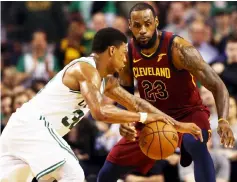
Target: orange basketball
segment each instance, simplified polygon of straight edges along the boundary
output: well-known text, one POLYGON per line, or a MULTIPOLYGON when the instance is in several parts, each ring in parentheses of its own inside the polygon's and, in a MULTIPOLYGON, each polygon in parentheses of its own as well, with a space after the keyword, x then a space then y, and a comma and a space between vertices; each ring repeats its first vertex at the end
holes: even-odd
POLYGON ((143 153, 147 156, 152 159, 158 160, 167 158, 169 156, 174 153, 176 148, 178 145, 178 136, 177 132, 173 126, 164 122, 160 121, 156 121, 158 122, 153 122, 145 125, 140 134, 139 139, 139 145, 143 153))

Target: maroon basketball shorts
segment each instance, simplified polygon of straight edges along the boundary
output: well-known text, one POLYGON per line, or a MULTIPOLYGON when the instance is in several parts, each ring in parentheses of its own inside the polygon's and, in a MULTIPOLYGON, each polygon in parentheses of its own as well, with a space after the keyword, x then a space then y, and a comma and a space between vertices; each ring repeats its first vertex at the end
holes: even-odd
MULTIPOLYGON (((137 171, 143 173, 141 174, 146 174, 153 166, 155 162, 155 160, 148 158, 140 149, 139 145, 138 136, 135 141, 131 142, 129 142, 123 137, 113 148, 108 155, 106 160, 121 166, 132 166, 137 171)), ((192 122, 196 124, 202 129, 210 130, 209 115, 209 113, 205 110, 203 110, 199 109, 201 110, 196 110, 190 113, 178 120, 178 121, 183 122, 192 122)), ((182 138, 182 134, 179 133, 179 146, 181 146, 182 138)), ((139 137, 139 133, 140 129, 137 129, 138 135, 139 137)))

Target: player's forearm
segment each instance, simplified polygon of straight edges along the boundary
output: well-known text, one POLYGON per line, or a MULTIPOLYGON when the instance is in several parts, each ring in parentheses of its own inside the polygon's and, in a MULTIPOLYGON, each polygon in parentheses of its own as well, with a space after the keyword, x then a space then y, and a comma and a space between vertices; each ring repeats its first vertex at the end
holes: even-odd
MULTIPOLYGON (((110 123, 124 123, 139 122, 141 118, 139 117, 141 117, 139 113, 129 111, 121 109, 113 105, 105 105, 100 108, 100 116, 99 120, 110 123)), ((147 117, 146 121, 155 121, 157 120, 155 115, 151 114, 148 114, 147 117)))
POLYGON ((212 90, 212 93, 214 97, 217 109, 219 119, 220 118, 222 118, 227 119, 229 111, 229 94, 223 82, 222 81, 216 84, 216 88, 212 90))
POLYGON ((174 123, 175 128, 178 129, 179 127, 179 122, 175 120, 171 117, 161 111, 152 105, 148 102, 143 99, 140 98, 133 95, 132 95, 125 90, 121 87, 117 87, 105 93, 106 95, 107 96, 111 98, 131 111, 142 112, 152 113, 157 114, 161 116, 164 116, 174 123))
POLYGON ((106 105, 101 107, 101 120, 105 122, 112 123, 123 123, 138 122, 140 119, 140 114, 138 113, 133 112, 121 109, 118 108, 112 105, 106 105))

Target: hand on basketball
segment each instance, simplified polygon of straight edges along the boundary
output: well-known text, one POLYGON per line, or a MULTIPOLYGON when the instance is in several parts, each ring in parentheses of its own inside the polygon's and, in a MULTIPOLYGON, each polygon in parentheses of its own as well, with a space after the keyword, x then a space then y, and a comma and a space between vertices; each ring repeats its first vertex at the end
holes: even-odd
POLYGON ((135 137, 137 136, 137 133, 135 128, 132 123, 123 123, 125 124, 120 124, 120 128, 119 129, 120 135, 124 137, 129 141, 135 141, 135 137))
POLYGON ((200 139, 201 142, 203 142, 203 138, 201 129, 194 123, 179 123, 181 124, 177 127, 176 128, 177 131, 181 133, 188 133, 193 135, 196 140, 200 139))
POLYGON ((160 121, 164 122, 168 124, 174 125, 174 124, 169 118, 165 116, 161 116, 160 114, 149 114, 147 119, 144 123, 144 124, 148 124, 153 122, 160 121))
POLYGON ((232 131, 230 127, 229 123, 224 120, 222 121, 220 121, 218 125, 217 131, 219 135, 221 140, 221 144, 225 146, 223 147, 229 148, 233 148, 235 141, 235 139, 232 131))

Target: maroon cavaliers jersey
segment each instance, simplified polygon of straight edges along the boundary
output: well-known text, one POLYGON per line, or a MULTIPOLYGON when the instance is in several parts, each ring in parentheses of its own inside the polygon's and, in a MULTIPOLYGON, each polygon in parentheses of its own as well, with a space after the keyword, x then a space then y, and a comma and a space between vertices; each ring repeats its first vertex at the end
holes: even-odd
POLYGON ((154 106, 169 115, 177 119, 184 117, 187 114, 197 109, 206 110, 206 107, 203 106, 196 83, 194 78, 188 71, 184 70, 177 70, 172 63, 171 48, 172 42, 175 37, 176 36, 169 32, 162 32, 159 46, 157 50, 154 54, 150 55, 143 55, 139 49, 131 40, 129 47, 130 55, 132 51, 132 56, 130 56, 130 63, 131 61, 133 75, 138 82, 138 88, 141 98, 142 98, 148 101, 154 106))

